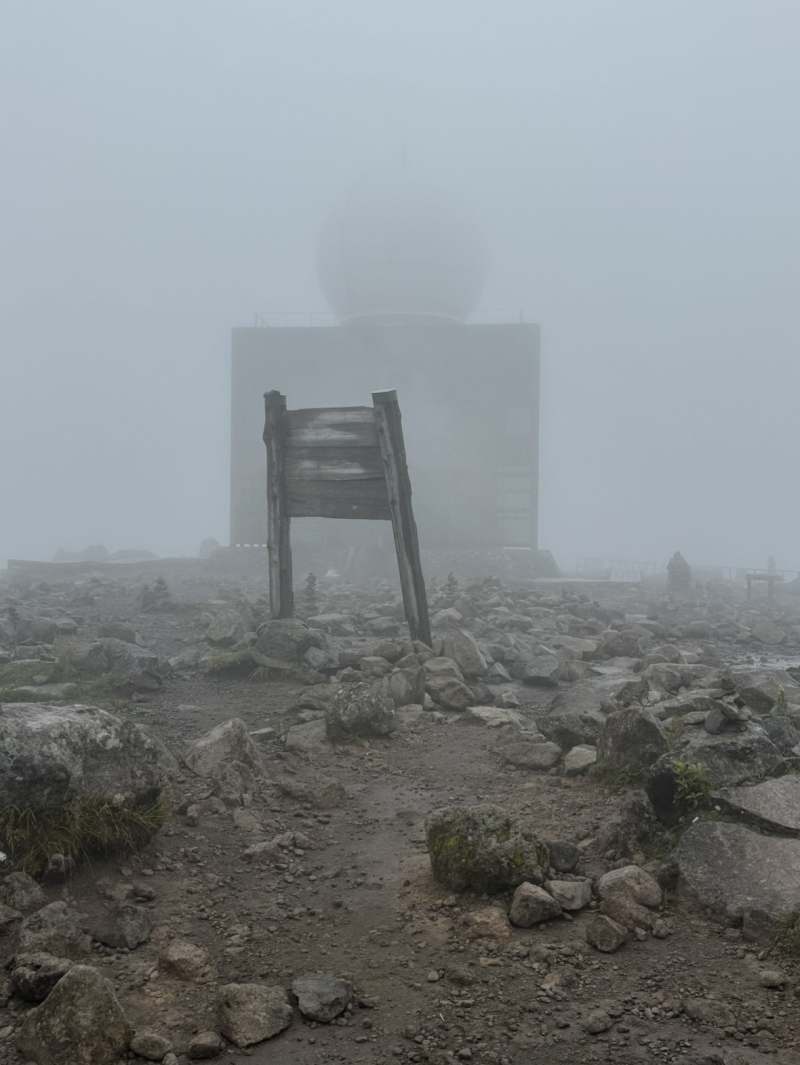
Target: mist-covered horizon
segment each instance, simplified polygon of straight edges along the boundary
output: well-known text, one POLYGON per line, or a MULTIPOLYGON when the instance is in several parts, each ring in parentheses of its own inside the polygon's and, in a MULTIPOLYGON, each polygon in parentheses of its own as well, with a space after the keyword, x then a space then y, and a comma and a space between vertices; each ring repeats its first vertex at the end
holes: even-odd
MULTIPOLYGON (((253 323, 254 312, 326 310, 316 273, 317 236, 334 201, 366 171, 406 161, 469 205, 492 250, 482 308, 518 308, 542 329, 540 543, 567 569, 577 556, 664 561, 678 548, 691 562, 737 566, 800 568, 798 290, 800 279, 800 139, 798 132, 800 8, 782 0, 630 3, 355 3, 68 2, 60 5, 11 1, 0 12, 3 143, 0 438, 0 566, 9 557, 50 558, 58 548, 145 548, 163 555, 193 555, 206 536, 228 542, 230 329, 253 323)), ((363 404, 384 381, 364 382, 363 404)))

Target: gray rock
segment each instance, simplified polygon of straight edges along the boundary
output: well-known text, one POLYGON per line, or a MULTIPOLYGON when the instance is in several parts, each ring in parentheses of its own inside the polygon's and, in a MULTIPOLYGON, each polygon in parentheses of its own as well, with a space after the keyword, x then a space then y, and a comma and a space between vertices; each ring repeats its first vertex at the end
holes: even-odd
POLYGON ((115 638, 108 638, 99 641, 107 657, 110 672, 118 688, 126 692, 159 690, 163 685, 158 655, 147 649, 115 638))
POLYGON ((41 887, 29 874, 22 872, 14 872, 5 877, 0 885, 0 900, 7 905, 25 915, 34 912, 47 904, 47 897, 41 887))
POLYGON ((265 622, 258 629, 258 640, 254 649, 264 656, 286 662, 299 662, 310 647, 315 646, 325 650, 324 637, 311 631, 304 623, 296 619, 276 619, 265 622))
POLYGON ((166 1054, 171 1051, 172 1045, 169 1039, 151 1029, 137 1029, 130 1042, 130 1049, 136 1054, 150 1061, 162 1061, 166 1054))
POLYGON ((326 726, 324 720, 314 720, 309 722, 293 726, 288 729, 284 741, 286 749, 292 751, 309 751, 324 745, 327 741, 326 726))
POLYGON ((340 685, 326 712, 326 727, 328 738, 335 741, 351 736, 389 735, 397 726, 397 719, 392 702, 379 685, 368 681, 340 685))
POLYGON ((24 685, 11 689, 6 689, 3 696, 10 701, 22 701, 35 700, 39 702, 52 702, 65 700, 71 697, 79 690, 79 686, 72 682, 34 685, 24 685))
POLYGON ((714 786, 737 785, 754 776, 771 775, 786 768, 786 759, 772 742, 761 725, 754 722, 746 722, 738 732, 724 732, 718 735, 710 735, 702 730, 693 730, 687 734, 686 743, 680 754, 681 760, 703 763, 707 767, 708 779, 714 786))
POLYGON ((735 1027, 736 1019, 730 1008, 722 1000, 706 998, 687 998, 682 1001, 684 1013, 689 1019, 722 1028, 735 1027))
POLYGON ((338 668, 338 664, 327 650, 316 647, 311 647, 303 653, 303 662, 311 668, 315 670, 333 672, 338 668))
POLYGON ((762 643, 770 645, 778 645, 784 643, 787 638, 786 631, 766 617, 760 616, 755 619, 751 625, 751 633, 752 637, 762 643))
POLYGON ((796 749, 800 743, 800 731, 790 720, 780 717, 776 718, 768 716, 760 719, 759 724, 771 741, 783 755, 790 759, 796 757, 796 749))
POLYGON ((421 705, 424 697, 426 675, 424 669, 420 666, 397 669, 388 676, 387 681, 389 693, 396 707, 400 707, 412 704, 421 705))
POLYGON ((120 622, 113 622, 103 624, 98 628, 97 633, 99 639, 110 638, 144 647, 145 645, 141 635, 132 627, 120 622))
POLYGON ((517 710, 491 706, 471 706, 464 714, 463 719, 465 723, 477 724, 491 728, 500 728, 510 725, 518 728, 522 726, 523 720, 521 713, 517 710))
POLYGON ((775 703, 779 687, 783 687, 790 702, 800 702, 800 687, 786 670, 774 669, 741 670, 737 668, 731 675, 739 694, 752 709, 759 713, 769 713, 775 703))
POLYGON ((76 965, 57 983, 44 1002, 25 1015, 16 1039, 16 1047, 25 1057, 39 1065, 115 1065, 120 1054, 129 1046, 132 1032, 110 982, 95 969, 88 966, 76 965))
POLYGON ((433 700, 445 709, 457 712, 462 712, 475 703, 475 698, 470 688, 463 682, 453 677, 445 676, 428 676, 425 685, 425 690, 433 700))
POLYGON ((556 743, 548 742, 536 743, 522 740, 501 747, 499 752, 504 762, 518 767, 539 770, 546 770, 556 765, 561 760, 561 750, 556 743))
POLYGON ((526 928, 560 916, 563 909, 554 897, 541 887, 524 881, 515 889, 509 912, 509 918, 512 924, 526 928))
POLYGON ((484 677, 488 671, 486 661, 474 638, 469 632, 460 629, 445 634, 443 641, 443 655, 455 661, 465 677, 484 677))
POLYGON ((564 770, 565 776, 572 777, 585 774, 597 760, 597 747, 581 744, 570 749, 564 757, 564 770))
POLYGON ((490 893, 514 887, 526 881, 535 884, 542 884, 548 872, 549 858, 546 846, 529 830, 500 807, 492 804, 483 804, 470 807, 446 807, 433 811, 425 821, 426 837, 434 878, 454 891, 471 890, 490 893))
POLYGON ((92 938, 112 948, 124 948, 133 949, 148 940, 152 927, 148 913, 144 908, 129 900, 119 901, 113 911, 97 922, 91 928, 92 938))
POLYGON ((332 778, 319 776, 310 780, 302 780, 290 777, 280 780, 278 784, 280 790, 300 802, 308 803, 318 809, 332 809, 341 805, 347 799, 347 793, 341 782, 332 778))
POLYGON ((137 804, 153 802, 162 789, 163 781, 159 765, 159 746, 143 728, 97 708, 84 706, 54 707, 35 703, 4 704, 0 716, 0 806, 27 806, 34 810, 56 807, 84 798, 97 797, 137 804))
POLYGON ((285 992, 280 987, 258 984, 242 984, 232 983, 219 987, 216 1002, 217 1019, 221 1033, 238 1047, 243 1048, 273 1037, 288 1027, 292 1018, 292 1010, 287 1001, 285 992))
POLYGON ((445 656, 437 656, 424 661, 423 666, 427 680, 428 677, 451 677, 463 681, 464 677, 458 664, 455 660, 445 656))
POLYGON ((206 633, 206 639, 212 646, 223 647, 230 647, 242 640, 247 633, 254 631, 257 624, 257 616, 253 607, 246 600, 232 600, 224 605, 216 614, 206 633))
POLYGON ((612 709, 620 709, 645 698, 649 690, 647 682, 632 674, 623 674, 615 676, 577 682, 555 696, 546 715, 537 718, 537 726, 544 735, 566 749, 583 744, 595 746, 608 713, 602 708, 605 704, 612 709))
POLYGON ((573 873, 583 856, 576 846, 566 841, 547 841, 546 845, 549 851, 550 865, 557 873, 573 873))
POLYGON ((625 794, 622 799, 619 812, 619 840, 622 852, 631 855, 638 852, 648 845, 653 845, 663 834, 663 826, 659 823, 652 805, 646 793, 642 790, 634 790, 625 794))
POLYGON ((292 982, 292 991, 297 998, 300 1011, 306 1018, 323 1023, 328 1023, 344 1011, 352 998, 352 984, 348 981, 335 977, 332 973, 320 972, 302 975, 292 982))
POLYGON ((187 982, 196 983, 205 983, 214 978, 214 967, 209 954, 205 949, 197 946, 186 940, 177 938, 170 941, 159 954, 159 969, 164 972, 187 982))
POLYGON ((600 1034, 610 1030, 613 1026, 613 1020, 609 1014, 604 1010, 600 1009, 594 1009, 588 1014, 584 1023, 585 1030, 590 1034, 600 1034))
POLYGON ((16 995, 25 1001, 38 1003, 44 1001, 57 983, 73 966, 74 962, 69 959, 55 957, 44 952, 17 955, 11 975, 11 989, 16 995))
POLYGON ((599 878, 596 885, 598 895, 601 900, 613 898, 624 898, 646 907, 660 907, 663 893, 659 885, 651 876, 638 866, 632 864, 608 872, 599 878))
POLYGON ((18 949, 20 954, 46 953, 75 960, 85 957, 89 952, 91 944, 89 936, 84 933, 79 926, 76 918, 68 909, 66 902, 58 901, 49 904, 25 918, 21 923, 18 949))
POLYGON ((590 905, 592 894, 591 883, 587 880, 563 881, 553 880, 546 883, 546 889, 562 909, 571 912, 580 910, 590 905))
POLYGON ((23 918, 22 913, 0 902, 0 966, 5 965, 9 958, 13 956, 17 950, 21 923, 23 918))
POLYGON ((714 793, 711 800, 729 813, 756 827, 787 836, 791 835, 800 837, 800 775, 786 775, 753 786, 730 789, 714 793))
POLYGON ((185 757, 186 765, 197 775, 206 778, 212 778, 217 775, 221 764, 228 762, 234 762, 246 765, 253 773, 262 773, 263 765, 259 750, 250 736, 248 728, 241 718, 233 718, 214 727, 198 739, 191 747, 185 757))
POLYGON ((381 656, 368 655, 360 657, 359 664, 361 670, 367 678, 379 679, 391 672, 392 666, 390 662, 381 656))
POLYGON ((625 943, 627 936, 626 929, 609 917, 602 914, 597 914, 591 918, 586 928, 586 937, 587 943, 599 951, 605 953, 613 953, 625 943))
POLYGON ((773 918, 789 912, 800 912, 800 840, 763 836, 739 824, 697 820, 686 830, 674 854, 679 868, 679 894, 693 898, 713 913, 725 916, 728 920, 737 921, 755 912, 764 913, 773 918))
POLYGON ((560 663, 557 655, 537 655, 525 665, 522 678, 525 683, 533 686, 554 688, 558 686, 560 663))
POLYGON ((643 770, 648 768, 662 755, 668 751, 668 744, 661 725, 650 712, 640 707, 632 706, 610 713, 604 724, 597 743, 597 754, 598 762, 612 770, 643 770))
POLYGON ((190 1039, 187 1049, 187 1055, 190 1060, 206 1060, 218 1056, 224 1048, 224 1041, 218 1033, 213 1031, 205 1031, 197 1034, 190 1039))

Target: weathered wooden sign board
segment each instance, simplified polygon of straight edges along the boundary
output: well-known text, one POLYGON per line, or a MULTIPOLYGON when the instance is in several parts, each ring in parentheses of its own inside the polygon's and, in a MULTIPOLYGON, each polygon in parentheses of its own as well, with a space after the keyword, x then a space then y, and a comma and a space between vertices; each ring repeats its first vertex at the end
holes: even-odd
POLYGON ((373 392, 373 407, 357 407, 286 410, 286 397, 277 391, 265 393, 265 427, 263 436, 267 451, 268 542, 271 614, 275 619, 294 616, 290 535, 290 517, 317 517, 392 520, 405 613, 412 638, 432 644, 425 587, 420 563, 418 537, 411 502, 411 487, 407 467, 399 405, 396 390, 373 392))

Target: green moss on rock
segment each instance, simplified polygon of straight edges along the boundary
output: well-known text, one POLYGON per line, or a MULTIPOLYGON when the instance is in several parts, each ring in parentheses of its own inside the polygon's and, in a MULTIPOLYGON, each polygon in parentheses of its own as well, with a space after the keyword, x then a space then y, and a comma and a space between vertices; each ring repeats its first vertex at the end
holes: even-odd
POLYGON ((531 831, 498 806, 491 804, 482 804, 470 807, 446 807, 433 811, 425 821, 426 836, 433 874, 438 881, 453 890, 492 893, 517 886, 524 881, 541 885, 549 871, 549 856, 546 845, 531 831))

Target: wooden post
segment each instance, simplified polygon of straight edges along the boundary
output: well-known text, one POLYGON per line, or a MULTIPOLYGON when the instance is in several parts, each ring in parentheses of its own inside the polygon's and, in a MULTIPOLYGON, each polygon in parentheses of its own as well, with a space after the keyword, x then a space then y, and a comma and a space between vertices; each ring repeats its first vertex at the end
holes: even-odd
POLYGON ((432 642, 425 586, 420 561, 418 536, 411 503, 411 486, 408 474, 400 412, 396 390, 378 391, 372 394, 379 443, 386 481, 405 612, 412 640, 420 640, 431 647, 432 642))
POLYGON ((286 409, 286 397, 276 390, 264 393, 265 409, 265 425, 263 437, 267 450, 268 547, 270 598, 270 609, 272 618, 286 618, 293 617, 292 561, 290 539, 290 515, 286 497, 285 480, 285 458, 284 417, 286 409))

